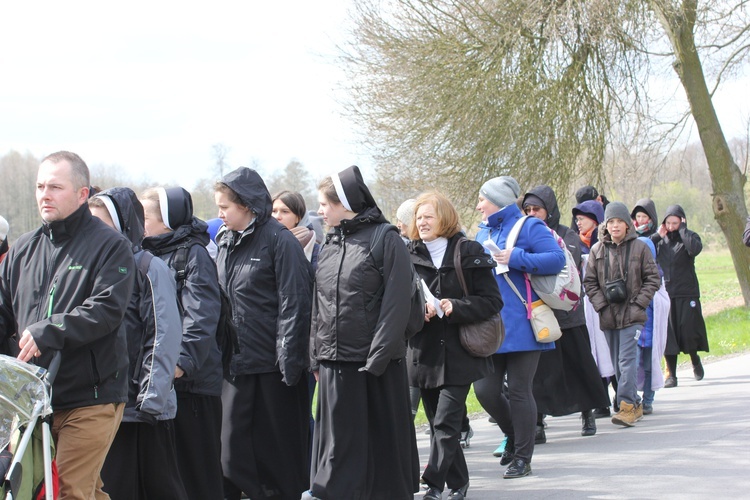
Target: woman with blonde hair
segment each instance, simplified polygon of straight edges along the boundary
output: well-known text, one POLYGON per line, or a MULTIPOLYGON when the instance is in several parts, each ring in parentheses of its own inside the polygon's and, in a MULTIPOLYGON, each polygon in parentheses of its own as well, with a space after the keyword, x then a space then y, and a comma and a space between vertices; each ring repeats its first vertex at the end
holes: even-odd
POLYGON ((494 262, 477 242, 467 240, 461 232, 458 213, 450 201, 440 192, 428 192, 419 196, 416 201, 409 236, 412 241, 409 245, 412 263, 432 294, 440 302, 426 305, 425 327, 409 340, 407 363, 411 386, 420 387, 423 404, 431 429, 430 454, 423 478, 429 489, 423 498, 429 500, 440 499, 445 485, 450 489, 449 499, 464 500, 469 486, 469 473, 460 442, 466 399, 472 382, 484 378, 494 370, 491 358, 475 358, 462 347, 459 336, 459 325, 484 320, 497 313, 502 308, 503 302, 493 276, 494 262), (453 257, 459 251, 461 269, 469 294, 464 294, 453 257))

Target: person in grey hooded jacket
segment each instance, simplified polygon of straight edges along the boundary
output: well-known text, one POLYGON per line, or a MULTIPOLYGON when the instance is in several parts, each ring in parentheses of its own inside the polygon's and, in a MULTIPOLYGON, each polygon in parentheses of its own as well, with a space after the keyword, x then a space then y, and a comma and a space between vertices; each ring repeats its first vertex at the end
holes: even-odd
POLYGON ((129 359, 128 380, 128 399, 122 420, 101 471, 104 487, 112 499, 133 500, 141 498, 185 499, 186 495, 177 466, 173 422, 177 409, 176 395, 173 386, 174 371, 180 351, 181 331, 173 279, 166 264, 141 248, 144 231, 143 207, 132 190, 123 186, 100 192, 88 202, 92 214, 128 238, 132 247, 138 271, 133 292, 123 322, 126 335, 129 359))
POLYGON ((217 235, 218 251, 217 262, 220 283, 230 300, 239 338, 239 351, 232 356, 229 376, 225 380, 223 390, 222 462, 224 477, 224 492, 227 499, 239 499, 242 491, 252 499, 276 498, 297 500, 308 484, 309 404, 307 378, 313 272, 301 246, 292 232, 271 216, 272 200, 263 180, 255 170, 241 167, 224 176, 215 186, 215 199, 223 224, 217 235))

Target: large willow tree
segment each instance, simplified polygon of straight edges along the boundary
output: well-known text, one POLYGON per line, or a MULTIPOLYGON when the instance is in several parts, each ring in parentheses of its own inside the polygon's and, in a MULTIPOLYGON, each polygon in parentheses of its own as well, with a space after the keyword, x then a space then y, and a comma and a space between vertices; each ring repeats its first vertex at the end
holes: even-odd
POLYGON ((501 174, 514 175, 524 187, 544 182, 565 193, 579 179, 598 182, 607 149, 625 136, 650 135, 656 130, 665 138, 665 124, 653 110, 648 87, 656 59, 669 58, 691 106, 685 116, 695 119, 712 178, 715 216, 729 243, 746 304, 750 304, 750 259, 740 240, 747 210, 742 189, 747 179, 734 162, 710 99, 718 83, 748 56, 750 13, 745 1, 714 1, 699 6, 695 0, 676 1, 560 0, 359 0, 353 14, 354 24, 343 60, 352 101, 350 111, 363 127, 376 155, 381 176, 417 186, 438 186, 450 192, 459 203, 471 203, 484 179, 501 174), (714 82, 710 91, 706 75, 714 82))

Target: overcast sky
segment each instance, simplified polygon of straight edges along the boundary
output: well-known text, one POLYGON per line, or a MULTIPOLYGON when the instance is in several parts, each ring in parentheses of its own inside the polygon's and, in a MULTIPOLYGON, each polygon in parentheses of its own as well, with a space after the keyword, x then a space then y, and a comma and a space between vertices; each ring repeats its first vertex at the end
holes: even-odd
MULTIPOLYGON (((338 107, 345 96, 337 89, 342 75, 333 60, 334 43, 343 41, 347 9, 352 0, 252 0, 220 1, 206 2, 139 2, 69 1, 3 2, 0 8, 0 155, 12 149, 40 157, 63 148, 79 153, 90 165, 119 165, 134 179, 148 178, 160 183, 178 183, 190 189, 199 178, 213 177, 212 144, 221 143, 229 147, 228 164, 233 167, 257 162, 266 174, 283 168, 294 157, 317 178, 356 163, 369 171, 370 159, 338 107)), ((727 137, 741 135, 747 115, 747 80, 725 84, 714 100, 727 137)), ((678 84, 676 77, 672 80, 673 90, 678 84)))
POLYGON ((63 148, 79 153, 88 164, 120 165, 133 179, 147 178, 160 182, 177 182, 191 188, 197 178, 212 177, 212 144, 221 143, 229 147, 228 163, 233 167, 258 162, 267 173, 284 167, 294 157, 303 163, 316 177, 369 161, 364 149, 358 147, 350 125, 341 115, 337 102, 345 98, 337 88, 341 75, 333 60, 334 43, 341 40, 349 0, 275 0, 270 2, 246 1, 199 2, 4 2, 0 9, 0 69, 0 155, 12 149, 40 157, 63 148))

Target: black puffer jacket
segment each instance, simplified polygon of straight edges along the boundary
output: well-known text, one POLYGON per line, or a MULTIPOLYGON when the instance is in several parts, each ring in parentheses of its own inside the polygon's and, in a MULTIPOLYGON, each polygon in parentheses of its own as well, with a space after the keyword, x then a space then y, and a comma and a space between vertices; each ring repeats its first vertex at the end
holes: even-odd
POLYGON ((411 387, 435 388, 447 385, 466 385, 493 373, 492 358, 479 358, 471 356, 461 345, 459 337, 459 324, 471 323, 486 319, 500 311, 503 303, 494 275, 495 261, 485 253, 482 245, 474 241, 463 241, 461 249, 461 266, 469 293, 465 298, 453 264, 457 240, 464 235, 459 233, 449 239, 442 264, 438 270, 434 265, 427 248, 422 241, 410 243, 411 259, 419 274, 435 297, 450 299, 454 307, 451 316, 435 316, 425 323, 424 328, 409 340, 408 368, 411 387))
POLYGON ((378 207, 369 207, 352 219, 343 220, 339 226, 329 231, 319 257, 316 281, 311 344, 311 356, 313 367, 320 361, 364 362, 367 371, 377 376, 382 374, 391 360, 404 358, 406 346, 404 335, 410 311, 410 268, 408 251, 396 231, 386 231, 384 239, 383 274, 382 278, 370 251, 371 239, 377 224, 387 223, 378 207), (371 309, 366 308, 384 281, 386 285, 382 296, 371 309))
MULTIPOLYGON (((677 231, 668 232, 663 239, 658 233, 651 238, 657 246, 657 260, 664 274, 665 287, 671 299, 672 298, 700 297, 700 288, 695 269, 695 258, 702 250, 702 242, 700 236, 687 228, 686 222, 682 222, 677 231)), ((670 216, 674 216, 684 219, 686 214, 680 205, 673 205, 667 208, 664 219, 670 216)))
POLYGON ((240 233, 221 228, 217 237, 219 249, 217 260, 220 283, 232 302, 233 316, 240 342, 240 353, 233 356, 231 364, 231 375, 281 372, 284 382, 290 386, 295 385, 308 366, 308 346, 310 326, 313 272, 301 246, 293 234, 270 215, 272 211, 272 201, 264 182, 254 170, 242 167, 226 175, 221 181, 237 193, 244 204, 256 214, 256 218, 249 228, 240 233))
POLYGON ((133 289, 135 270, 132 247, 126 238, 92 215, 87 205, 83 204, 66 219, 44 224, 41 228, 21 236, 11 248, 0 269, 0 336, 20 334, 28 328, 42 354, 39 365, 47 366, 54 351, 62 351, 60 370, 53 384, 52 405, 56 410, 127 401, 126 375, 128 363, 124 331, 120 327, 133 289))
POLYGON ((180 378, 175 380, 175 387, 177 391, 210 396, 221 396, 222 374, 221 354, 216 341, 216 332, 221 308, 218 278, 216 267, 206 248, 209 241, 206 223, 190 215, 190 222, 179 226, 172 232, 143 239, 143 246, 168 264, 176 281, 177 279, 174 261, 175 250, 184 244, 189 246, 185 269, 184 285, 180 287, 178 298, 182 312, 182 345, 181 352, 177 365, 186 373, 180 378))
MULTIPOLYGON (((533 195, 541 199, 547 212, 546 224, 558 234, 563 240, 567 248, 571 253, 580 275, 582 272, 582 257, 581 242, 579 234, 566 226, 560 224, 560 213, 555 193, 550 186, 542 185, 529 190, 524 197, 524 202, 529 195, 533 195)), ((583 296, 583 291, 577 306, 572 311, 553 310, 562 330, 584 325, 586 324, 584 309, 582 304, 583 296)))

